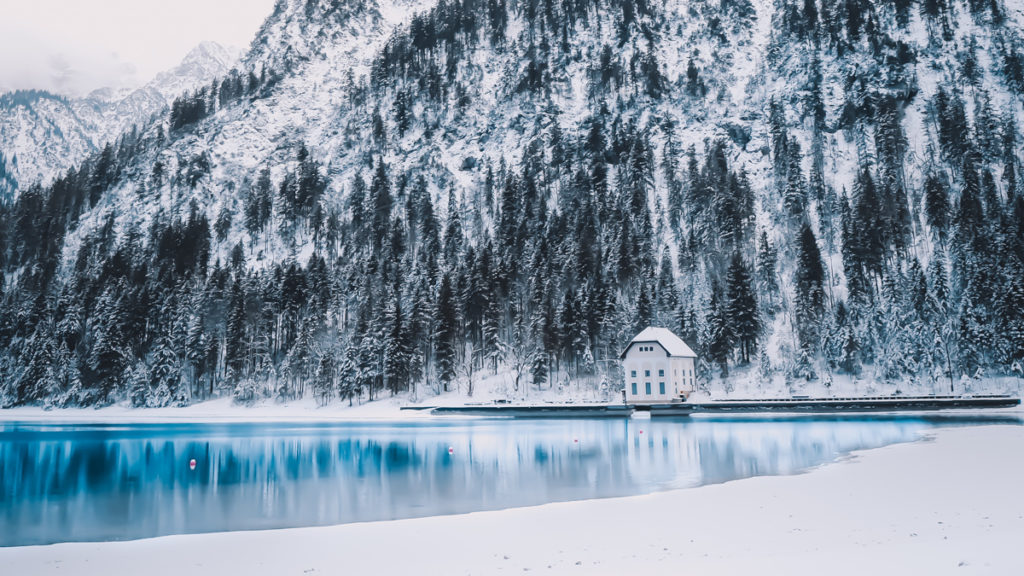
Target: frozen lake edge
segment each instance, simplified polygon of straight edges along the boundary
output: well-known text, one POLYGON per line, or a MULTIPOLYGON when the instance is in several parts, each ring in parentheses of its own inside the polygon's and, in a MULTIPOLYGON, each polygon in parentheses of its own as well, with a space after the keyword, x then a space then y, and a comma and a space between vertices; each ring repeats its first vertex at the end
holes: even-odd
POLYGON ((597 574, 694 572, 703 574, 780 572, 818 574, 826 562, 834 574, 880 572, 1009 574, 1024 572, 1024 559, 1016 548, 1024 537, 1024 426, 982 426, 937 430, 925 436, 929 441, 899 444, 861 452, 801 475, 757 477, 723 484, 630 497, 560 503, 472 514, 312 528, 174 536, 128 542, 82 543, 0 549, 0 565, 9 566, 11 574, 135 574, 144 566, 149 574, 213 574, 368 573, 473 574, 543 570, 597 574))

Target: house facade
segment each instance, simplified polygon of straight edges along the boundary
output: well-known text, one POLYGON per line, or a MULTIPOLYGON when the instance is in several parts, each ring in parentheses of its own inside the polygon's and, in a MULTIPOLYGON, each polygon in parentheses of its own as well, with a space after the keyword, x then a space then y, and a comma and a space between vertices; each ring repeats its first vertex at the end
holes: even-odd
POLYGON ((623 365, 625 377, 625 394, 626 402, 632 404, 660 404, 682 399, 695 389, 695 379, 696 355, 686 343, 667 328, 648 327, 634 337, 620 356, 623 365))

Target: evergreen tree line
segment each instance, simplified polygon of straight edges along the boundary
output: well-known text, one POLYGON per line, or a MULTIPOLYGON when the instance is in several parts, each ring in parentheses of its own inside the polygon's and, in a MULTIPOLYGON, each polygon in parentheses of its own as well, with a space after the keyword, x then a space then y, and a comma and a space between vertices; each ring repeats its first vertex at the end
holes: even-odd
MULTIPOLYGON (((898 73, 851 90, 842 126, 827 126, 819 79, 807 78, 807 103, 768 101, 763 119, 769 135, 767 190, 757 189, 735 154, 736 141, 720 139, 683 147, 669 118, 645 117, 626 106, 596 103, 587 117, 567 119, 550 103, 512 158, 481 158, 478 185, 457 188, 425 167, 399 168, 388 162, 388 143, 431 122, 417 114, 436 86, 452 86, 430 70, 443 51, 472 46, 471 36, 487 28, 487 42, 501 44, 510 8, 490 1, 477 9, 444 3, 400 32, 378 60, 368 151, 355 174, 333 175, 322 165, 331 161, 311 143, 296 143, 285 158, 234 184, 238 201, 212 204, 188 192, 211 183, 211 160, 203 153, 180 159, 174 176, 153 151, 178 130, 252 89, 238 76, 185 97, 168 122, 170 133, 129 134, 47 188, 31 187, 0 209, 0 350, 0 404, 98 405, 126 399, 136 406, 174 406, 229 393, 240 403, 314 396, 322 403, 373 399, 385 394, 438 392, 505 371, 513 390, 552 387, 569 377, 620 384, 616 358, 627 341, 646 325, 669 326, 701 354, 700 382, 731 382, 737 371, 797 381, 856 374, 867 379, 953 383, 958 377, 1005 373, 1024 358, 1024 198, 1019 181, 1018 132, 1012 113, 993 110, 983 91, 944 84, 927 107, 933 148, 921 184, 909 178, 903 112, 915 94, 898 73), (145 229, 132 217, 121 223, 103 204, 106 194, 128 183, 145 203, 164 189, 195 200, 155 214, 145 229), (836 127, 855 135, 859 165, 849 189, 831 183, 822 160, 825 134, 836 127), (795 126, 812 126, 809 143, 801 145, 795 126), (379 113, 385 95, 392 96, 391 114, 379 113), (260 257, 282 247, 292 257, 260 257)), ((571 7, 540 4, 518 6, 540 30, 569 27, 571 7)), ((617 5, 616 18, 636 30, 651 8, 629 1, 617 5)), ((904 71, 905 66, 881 56, 878 65, 904 71)), ((541 74, 536 86, 549 89, 552 80, 541 74)), ((612 73, 606 90, 620 90, 612 73)))

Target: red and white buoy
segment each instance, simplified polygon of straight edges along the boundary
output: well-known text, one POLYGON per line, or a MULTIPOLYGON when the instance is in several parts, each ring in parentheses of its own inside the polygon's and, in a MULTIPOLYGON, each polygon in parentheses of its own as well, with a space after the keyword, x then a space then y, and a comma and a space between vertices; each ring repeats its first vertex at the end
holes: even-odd
POLYGON ((454 448, 450 446, 448 448, 448 454, 451 455, 454 453, 454 448))
POLYGON ((194 459, 190 459, 189 464, 189 469, 194 471, 197 465, 196 459, 192 458, 194 459))

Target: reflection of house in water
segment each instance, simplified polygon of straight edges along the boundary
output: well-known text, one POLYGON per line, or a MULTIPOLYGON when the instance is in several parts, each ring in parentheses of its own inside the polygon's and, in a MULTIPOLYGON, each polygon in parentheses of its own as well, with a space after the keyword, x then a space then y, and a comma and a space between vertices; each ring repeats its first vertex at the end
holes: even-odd
POLYGON ((898 420, 888 421, 852 420, 842 422, 795 419, 760 419, 721 417, 646 420, 634 418, 625 423, 624 439, 628 448, 627 459, 628 475, 635 484, 656 489, 682 488, 716 483, 762 475, 794 474, 813 466, 829 462, 853 450, 881 446, 916 438, 922 429, 921 422, 898 420))
POLYGON ((636 483, 655 489, 667 489, 689 487, 699 485, 702 475, 702 466, 698 430, 688 424, 670 419, 661 419, 654 421, 643 419, 631 419, 627 421, 625 442, 628 447, 627 463, 629 468, 629 476, 636 483))
POLYGON ((665 403, 685 399, 688 394, 694 390, 696 354, 684 341, 666 328, 649 327, 638 333, 621 354, 625 376, 625 393, 627 403, 640 404, 665 403))

